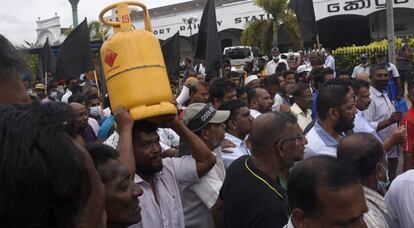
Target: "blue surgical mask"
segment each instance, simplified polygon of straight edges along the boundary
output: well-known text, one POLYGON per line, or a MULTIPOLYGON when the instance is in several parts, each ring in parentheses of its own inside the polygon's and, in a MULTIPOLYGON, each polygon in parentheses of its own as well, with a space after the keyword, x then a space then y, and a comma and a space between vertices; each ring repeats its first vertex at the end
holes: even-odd
POLYGON ((385 171, 385 180, 380 180, 377 176, 378 182, 378 190, 383 191, 385 192, 387 188, 390 184, 389 176, 388 173, 388 169, 382 164, 380 164, 381 166, 385 171))

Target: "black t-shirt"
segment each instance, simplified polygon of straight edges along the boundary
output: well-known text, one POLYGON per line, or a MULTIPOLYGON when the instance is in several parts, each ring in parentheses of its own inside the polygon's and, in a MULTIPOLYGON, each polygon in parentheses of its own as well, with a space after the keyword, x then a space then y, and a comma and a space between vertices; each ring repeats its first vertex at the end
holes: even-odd
POLYGON ((286 192, 272 179, 266 174, 255 167, 249 155, 246 155, 239 158, 230 165, 226 172, 226 177, 220 192, 220 197, 223 201, 223 227, 230 228, 281 228, 287 224, 289 217, 286 192), (274 190, 278 192, 277 194, 274 190))

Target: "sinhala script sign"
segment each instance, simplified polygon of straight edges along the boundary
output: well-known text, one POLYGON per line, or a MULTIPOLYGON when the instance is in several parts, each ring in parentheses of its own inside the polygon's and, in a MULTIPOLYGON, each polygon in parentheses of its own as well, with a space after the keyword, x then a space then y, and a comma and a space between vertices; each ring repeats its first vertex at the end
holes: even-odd
MULTIPOLYGON (((339 0, 313 0, 314 4, 315 16, 317 21, 328 17, 342 15, 358 15, 365 16, 377 11, 386 9, 386 0, 355 0, 351 1, 339 0)), ((394 4, 394 8, 409 8, 414 9, 414 0, 393 0, 394 4)))

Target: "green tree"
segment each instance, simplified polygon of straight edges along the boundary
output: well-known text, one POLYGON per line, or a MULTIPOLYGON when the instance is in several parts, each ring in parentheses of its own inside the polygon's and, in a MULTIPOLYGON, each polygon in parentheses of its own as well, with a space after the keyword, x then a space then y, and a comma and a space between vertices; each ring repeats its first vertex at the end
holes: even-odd
POLYGON ((298 49, 302 47, 299 28, 296 16, 288 7, 288 0, 255 0, 254 4, 264 9, 265 12, 272 16, 272 19, 260 20, 253 20, 249 22, 246 28, 242 33, 241 40, 241 44, 251 46, 256 46, 260 48, 264 54, 269 54, 272 47, 278 45, 278 30, 282 24, 292 39, 295 49, 298 49))
MULTIPOLYGON (((90 32, 90 39, 93 40, 101 39, 101 29, 100 22, 96 20, 89 22, 88 25, 90 32)), ((107 27, 103 26, 102 29, 105 39, 108 38, 110 31, 111 30, 107 27)), ((73 31, 73 29, 71 25, 70 27, 65 30, 64 35, 67 36, 73 31)))

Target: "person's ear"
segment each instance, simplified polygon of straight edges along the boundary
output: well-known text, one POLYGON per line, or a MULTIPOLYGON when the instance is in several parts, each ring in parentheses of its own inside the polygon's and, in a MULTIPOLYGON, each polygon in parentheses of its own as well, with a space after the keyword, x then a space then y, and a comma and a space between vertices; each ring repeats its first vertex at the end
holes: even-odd
POLYGON ((227 127, 232 130, 236 130, 238 128, 237 123, 237 122, 233 120, 229 120, 227 124, 227 127))
POLYGON ((308 221, 305 214, 301 209, 297 208, 296 208, 292 210, 291 216, 291 220, 293 227, 298 228, 304 228, 309 227, 308 221))
POLYGON ((205 128, 201 130, 200 138, 205 142, 208 142, 209 141, 211 137, 211 133, 210 128, 205 128))
POLYGON ((383 175, 383 168, 382 168, 380 163, 377 163, 375 169, 375 174, 377 178, 382 179, 383 175))
POLYGON ((340 115, 339 111, 338 110, 334 108, 330 108, 328 111, 328 115, 329 119, 334 120, 335 120, 339 119, 340 115))

